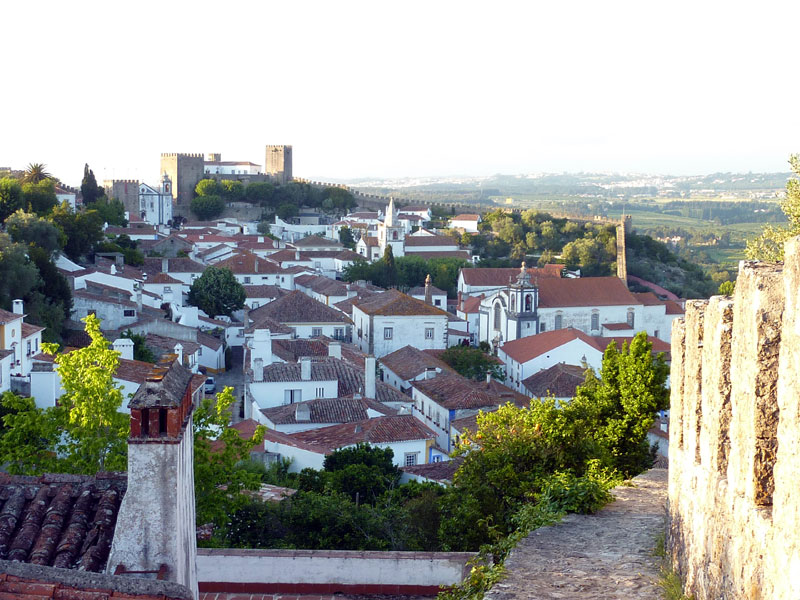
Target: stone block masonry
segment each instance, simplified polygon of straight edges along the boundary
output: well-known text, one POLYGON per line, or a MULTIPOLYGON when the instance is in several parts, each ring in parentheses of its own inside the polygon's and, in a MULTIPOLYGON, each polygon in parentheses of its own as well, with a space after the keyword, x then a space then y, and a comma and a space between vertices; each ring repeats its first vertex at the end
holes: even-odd
POLYGON ((734 298, 714 297, 707 301, 688 301, 685 318, 673 322, 672 349, 669 492, 667 541, 672 564, 685 581, 687 594, 699 600, 723 598, 733 600, 800 599, 800 430, 800 304, 800 237, 787 242, 784 265, 744 261, 740 266, 734 298))

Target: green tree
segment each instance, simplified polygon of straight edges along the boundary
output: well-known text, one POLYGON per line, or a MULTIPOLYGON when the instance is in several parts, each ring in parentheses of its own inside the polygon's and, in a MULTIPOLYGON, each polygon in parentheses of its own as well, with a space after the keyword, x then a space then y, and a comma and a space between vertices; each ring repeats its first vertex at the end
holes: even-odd
POLYGON ((299 211, 298 205, 288 202, 284 202, 277 207, 276 213, 279 218, 285 221, 289 219, 298 215, 299 211))
POLYGON ((83 257, 88 255, 96 244, 103 239, 103 219, 96 210, 87 210, 80 212, 73 212, 67 203, 63 202, 60 206, 55 207, 51 214, 51 219, 62 231, 67 239, 64 248, 64 252, 70 259, 78 261, 83 257))
POLYGON ((83 177, 80 188, 83 201, 85 207, 89 207, 97 201, 100 197, 104 195, 104 192, 98 185, 94 174, 87 164, 85 164, 83 177))
POLYGON ((52 180, 47 179, 34 183, 26 183, 22 185, 23 199, 24 206, 28 208, 38 215, 47 215, 58 203, 52 180))
POLYGON ((91 314, 84 319, 87 333, 91 339, 90 345, 65 354, 57 354, 57 345, 43 343, 43 351, 54 356, 64 391, 57 406, 45 409, 38 409, 32 399, 7 395, 3 396, 3 404, 12 411, 4 417, 5 430, 0 441, 0 453, 8 463, 9 472, 20 474, 40 474, 46 471, 89 474, 102 470, 125 470, 127 466, 127 439, 129 432, 129 415, 118 412, 123 399, 121 388, 112 380, 119 363, 119 353, 110 348, 100 331, 100 321, 91 314))
POLYGON ((98 212, 104 222, 111 226, 116 226, 125 227, 128 223, 125 217, 125 209, 123 203, 117 199, 110 199, 105 196, 101 196, 94 204, 92 208, 98 212))
POLYGON ((342 244, 347 248, 352 250, 355 249, 356 243, 354 236, 350 227, 344 226, 339 229, 339 239, 342 244))
POLYGON ((188 295, 188 303, 199 308, 211 317, 218 315, 225 315, 230 316, 232 312, 243 307, 246 296, 244 288, 236 279, 230 269, 210 266, 206 268, 200 277, 193 282, 188 295))
POLYGON ((21 244, 14 243, 8 234, 0 233, 0 305, 10 309, 14 299, 26 297, 41 284, 40 275, 35 265, 28 259, 26 247, 21 244))
POLYGON ((45 180, 52 179, 52 175, 48 172, 45 164, 39 163, 30 163, 26 168, 21 179, 21 183, 31 183, 36 184, 45 180))
POLYGON ((39 217, 35 214, 25 212, 20 209, 7 218, 5 222, 6 230, 14 242, 26 244, 34 244, 45 250, 51 255, 61 250, 66 241, 63 232, 49 220, 39 217))
POLYGON ((611 458, 611 466, 627 476, 632 476, 649 467, 652 462, 646 433, 652 426, 657 411, 667 409, 669 401, 669 393, 666 385, 669 369, 665 362, 663 354, 652 356, 652 345, 647 338, 646 332, 640 332, 629 343, 624 342, 620 351, 612 341, 605 350, 599 379, 589 376, 584 386, 579 386, 573 404, 585 404, 595 411, 595 438, 607 451, 611 458))
POLYGON ((225 201, 221 196, 215 195, 199 195, 191 201, 190 207, 192 212, 197 216, 199 220, 208 220, 213 219, 221 215, 225 208, 225 201))
POLYGON ((197 525, 212 523, 222 531, 223 538, 231 514, 248 503, 249 499, 242 491, 259 489, 260 479, 257 473, 241 468, 236 468, 238 464, 247 459, 251 450, 263 441, 265 428, 259 425, 251 438, 243 439, 235 429, 229 427, 232 407, 235 401, 232 387, 226 387, 214 397, 205 397, 194 411, 193 422, 194 444, 194 469, 197 525))
POLYGON ((396 286, 398 281, 397 269, 391 245, 387 243, 382 260, 383 262, 383 282, 381 285, 384 287, 389 287, 396 286))
POLYGON ((151 363, 156 363, 156 358, 152 350, 146 345, 146 337, 145 335, 134 333, 129 329, 121 334, 121 337, 129 339, 134 342, 133 356, 134 360, 151 363))
POLYGON ((6 218, 18 210, 23 209, 24 205, 22 187, 17 179, 12 179, 8 177, 4 177, 0 179, 0 220, 5 221, 6 218))
POLYGON ((769 225, 765 226, 761 234, 757 237, 747 242, 746 254, 748 258, 766 261, 777 262, 782 261, 784 257, 784 244, 789 238, 800 235, 800 178, 800 155, 795 154, 790 157, 789 163, 794 176, 787 181, 785 198, 781 202, 781 208, 788 221, 788 225, 784 227, 769 225))
POLYGON ((270 207, 275 188, 272 184, 264 182, 255 182, 249 184, 245 189, 245 199, 252 204, 258 204, 264 207, 270 207))
POLYGON ((271 223, 266 220, 261 220, 257 226, 257 232, 263 235, 268 236, 270 235, 271 227, 271 223))
POLYGON ((241 181, 233 180, 222 180, 220 183, 221 193, 226 202, 230 202, 241 201, 244 197, 244 186, 241 181))
POLYGON ((735 281, 723 281, 719 286, 718 290, 718 294, 728 296, 732 296, 735 290, 735 281))
POLYGON ((502 381, 505 379, 505 373, 495 357, 490 354, 485 353, 478 348, 463 346, 452 346, 441 354, 440 358, 460 374, 465 377, 477 380, 485 380, 487 373, 491 374, 492 378, 502 381))
POLYGON ((195 187, 195 192, 197 196, 220 196, 223 191, 219 183, 214 179, 201 179, 195 187))

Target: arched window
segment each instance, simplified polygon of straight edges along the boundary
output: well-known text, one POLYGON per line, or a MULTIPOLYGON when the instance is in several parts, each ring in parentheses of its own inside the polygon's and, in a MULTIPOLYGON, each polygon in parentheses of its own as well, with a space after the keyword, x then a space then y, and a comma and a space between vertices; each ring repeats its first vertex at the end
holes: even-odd
POLYGON ((516 307, 516 301, 515 303, 516 298, 516 294, 512 294, 511 297, 510 301, 510 305, 511 311, 515 311, 516 307))
POLYGON ((597 311, 593 311, 591 315, 591 330, 598 330, 599 328, 599 312, 597 311))
POLYGON ((501 307, 499 302, 494 305, 494 330, 501 330, 501 307))
POLYGON ((635 313, 633 308, 629 308, 627 311, 627 323, 632 329, 635 325, 635 313))
POLYGON ((563 318, 561 313, 559 313, 555 315, 554 325, 554 329, 558 330, 562 328, 563 326, 563 318))
POLYGON ((532 310, 532 295, 530 294, 526 294, 525 297, 525 311, 527 312, 531 312, 532 310))
POLYGON ((392 238, 393 240, 397 240, 398 238, 398 233, 396 230, 392 232, 392 238))

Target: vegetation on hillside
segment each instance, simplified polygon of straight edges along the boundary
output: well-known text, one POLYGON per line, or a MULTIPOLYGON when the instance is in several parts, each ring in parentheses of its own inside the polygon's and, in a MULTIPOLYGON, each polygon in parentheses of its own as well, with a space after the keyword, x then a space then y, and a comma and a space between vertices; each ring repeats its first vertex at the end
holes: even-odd
POLYGON ((794 177, 789 180, 786 185, 786 195, 780 207, 789 223, 784 227, 766 226, 761 234, 748 242, 747 249, 748 258, 770 261, 782 261, 784 254, 784 242, 791 237, 800 235, 800 178, 800 155, 795 154, 790 157, 790 163, 794 177))

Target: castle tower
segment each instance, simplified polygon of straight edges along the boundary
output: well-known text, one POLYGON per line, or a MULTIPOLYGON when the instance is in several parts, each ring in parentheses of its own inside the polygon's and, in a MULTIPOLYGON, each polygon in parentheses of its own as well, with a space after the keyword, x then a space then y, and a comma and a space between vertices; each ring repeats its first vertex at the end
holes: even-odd
POLYGON ((161 153, 160 171, 168 176, 172 182, 172 197, 178 205, 188 210, 188 206, 194 196, 194 191, 197 184, 205 175, 203 154, 161 153))
POLYGON ((532 281, 525 262, 523 262, 519 273, 514 281, 508 284, 507 293, 509 301, 508 312, 507 341, 538 334, 538 285, 532 281))
POLYGON ((129 214, 134 215, 139 213, 139 181, 132 179, 126 179, 122 180, 104 180, 103 184, 107 197, 119 200, 123 204, 124 208, 129 214))
POLYGON ((265 173, 273 178, 279 184, 284 185, 290 182, 293 178, 292 167, 292 145, 267 145, 265 157, 265 173))
POLYGON ((128 487, 119 511, 115 534, 108 561, 107 573, 122 573, 134 571, 149 573, 164 573, 164 578, 187 586, 198 597, 196 563, 195 498, 194 489, 192 412, 202 392, 202 384, 192 385, 193 374, 179 363, 175 354, 169 356, 154 367, 129 404, 131 415, 128 455, 128 487))

